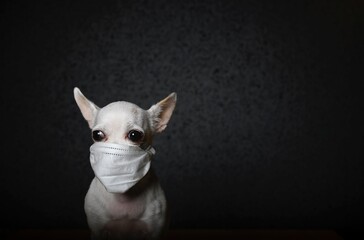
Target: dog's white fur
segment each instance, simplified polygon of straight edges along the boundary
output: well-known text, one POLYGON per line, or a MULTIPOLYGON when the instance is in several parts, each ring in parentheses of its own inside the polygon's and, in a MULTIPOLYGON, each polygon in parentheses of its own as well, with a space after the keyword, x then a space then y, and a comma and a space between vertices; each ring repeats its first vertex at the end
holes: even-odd
MULTIPOLYGON (((85 198, 85 210, 88 224, 91 230, 91 235, 93 239, 159 239, 168 227, 168 215, 166 198, 156 176, 151 168, 145 177, 144 177, 134 186, 123 194, 109 193, 102 184, 96 177, 92 181, 85 198)), ((83 116, 92 130, 101 130, 106 134, 105 142, 122 144, 135 145, 127 136, 130 130, 138 130, 144 133, 143 144, 151 145, 153 134, 162 132, 166 127, 174 110, 177 98, 176 93, 172 93, 164 99, 156 104, 145 110, 132 103, 121 101, 111 103, 101 109, 85 97, 76 86, 74 89, 74 97, 79 108, 83 116)))

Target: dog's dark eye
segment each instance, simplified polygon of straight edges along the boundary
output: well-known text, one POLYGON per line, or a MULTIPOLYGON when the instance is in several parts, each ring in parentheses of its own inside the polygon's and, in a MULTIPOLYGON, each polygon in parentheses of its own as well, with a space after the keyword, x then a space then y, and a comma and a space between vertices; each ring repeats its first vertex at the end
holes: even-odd
POLYGON ((100 130, 96 130, 92 132, 92 138, 97 142, 101 141, 105 138, 105 134, 101 131, 100 130))
POLYGON ((141 141, 143 138, 144 134, 142 132, 135 130, 131 130, 128 134, 127 138, 131 140, 131 141, 136 143, 141 141))

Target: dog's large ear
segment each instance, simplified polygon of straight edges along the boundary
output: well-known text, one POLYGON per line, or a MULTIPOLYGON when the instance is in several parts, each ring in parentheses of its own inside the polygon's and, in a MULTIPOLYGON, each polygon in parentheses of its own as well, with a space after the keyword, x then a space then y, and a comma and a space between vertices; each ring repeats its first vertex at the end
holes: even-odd
POLYGON ((169 121, 171 117, 175 107, 177 99, 177 94, 174 92, 167 97, 156 104, 152 106, 148 110, 148 111, 150 118, 152 128, 155 133, 159 133, 163 131, 166 128, 169 121))
POLYGON ((74 90, 74 97, 77 104, 83 116, 88 123, 89 127, 92 129, 96 115, 99 109, 99 107, 85 97, 82 93, 79 88, 75 87, 74 90))

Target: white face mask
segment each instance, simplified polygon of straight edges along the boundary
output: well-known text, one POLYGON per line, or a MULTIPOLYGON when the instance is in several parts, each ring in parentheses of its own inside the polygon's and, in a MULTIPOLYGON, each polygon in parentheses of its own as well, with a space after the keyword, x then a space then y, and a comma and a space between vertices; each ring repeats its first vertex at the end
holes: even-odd
POLYGON ((122 145, 118 144, 99 142, 95 142, 90 148, 90 159, 91 165, 96 176, 106 188, 108 192, 115 193, 124 193, 138 182, 142 178, 145 176, 150 168, 150 164, 151 156, 155 154, 155 150, 150 146, 145 150, 137 146, 122 145))

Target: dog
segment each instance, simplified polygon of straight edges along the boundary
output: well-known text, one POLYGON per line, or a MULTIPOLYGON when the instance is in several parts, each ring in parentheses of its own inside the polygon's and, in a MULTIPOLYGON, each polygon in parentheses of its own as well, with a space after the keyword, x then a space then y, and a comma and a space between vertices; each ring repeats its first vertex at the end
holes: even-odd
POLYGON ((151 165, 151 157, 155 152, 152 146, 153 136, 165 130, 175 108, 177 98, 177 94, 173 92, 162 100, 145 110, 132 103, 124 101, 117 101, 100 108, 82 94, 79 88, 75 87, 73 92, 75 100, 82 114, 92 132, 92 136, 94 143, 90 148, 90 159, 95 175, 90 185, 84 200, 84 208, 91 234, 91 239, 160 239, 168 229, 169 223, 168 209, 165 194, 151 165))

